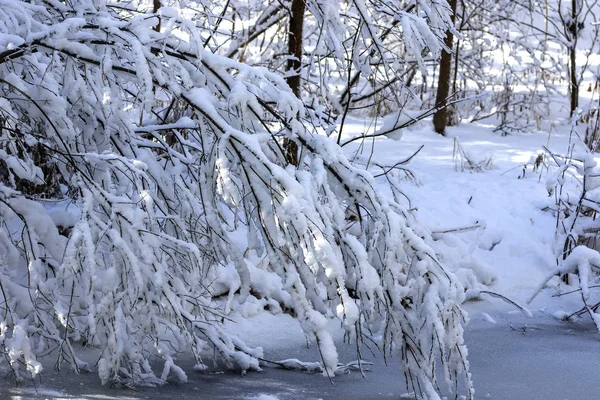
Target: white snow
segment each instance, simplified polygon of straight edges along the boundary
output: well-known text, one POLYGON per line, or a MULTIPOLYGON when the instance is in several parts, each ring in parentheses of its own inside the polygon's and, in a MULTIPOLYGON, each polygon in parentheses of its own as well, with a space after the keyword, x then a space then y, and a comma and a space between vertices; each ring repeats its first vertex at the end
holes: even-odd
MULTIPOLYGON (((428 124, 417 130, 407 130, 400 142, 383 138, 375 140, 375 155, 378 165, 394 165, 397 160, 407 158, 423 143, 425 148, 411 161, 410 168, 416 175, 417 184, 408 181, 400 182, 401 188, 416 207, 417 219, 434 233, 435 249, 441 256, 441 261, 456 272, 465 286, 470 287, 478 283, 523 303, 549 272, 555 269, 554 250, 554 229, 555 219, 551 212, 542 210, 551 204, 542 178, 536 173, 529 171, 524 179, 520 179, 523 165, 543 150, 543 146, 547 145, 560 151, 566 148, 568 138, 564 132, 550 137, 544 134, 525 134, 502 137, 484 125, 463 123, 459 126, 449 128, 447 137, 436 135, 428 124), (455 171, 453 155, 454 138, 477 154, 493 154, 494 164, 492 169, 479 172, 455 171)), ((372 150, 367 146, 363 151, 367 154, 372 150)))
MULTIPOLYGON (((578 289, 559 282, 556 278, 546 281, 558 269, 567 272, 585 263, 592 265, 600 263, 596 251, 577 248, 558 268, 555 259, 555 216, 545 208, 552 204, 545 183, 552 171, 543 172, 527 169, 523 174, 523 166, 547 147, 560 152, 568 145, 567 129, 551 134, 527 134, 502 137, 484 125, 465 123, 450 129, 448 138, 436 135, 426 123, 418 129, 406 130, 401 141, 380 137, 374 143, 374 156, 380 165, 390 165, 411 155, 422 144, 426 145, 410 165, 416 175, 416 180, 409 180, 399 173, 394 178, 416 207, 417 220, 433 233, 433 246, 444 264, 454 271, 468 290, 464 306, 469 312, 473 327, 467 326, 467 334, 474 329, 477 335, 468 335, 466 345, 474 337, 473 347, 476 356, 481 346, 480 329, 499 331, 508 328, 508 321, 514 319, 515 306, 483 293, 494 292, 522 304, 541 289, 538 295, 529 306, 533 316, 511 325, 510 332, 535 332, 539 324, 548 324, 548 316, 559 324, 580 307, 581 293, 552 298, 557 291, 566 292, 578 289), (453 143, 456 136, 466 148, 494 155, 494 168, 480 172, 456 171, 453 157, 453 143)), ((270 356, 306 346, 307 339, 298 321, 287 314, 264 312, 265 300, 255 299, 229 316, 225 323, 226 331, 243 336, 246 346, 264 346, 264 358, 297 369, 314 369, 322 361, 317 357, 310 359, 294 358, 282 360, 270 356)), ((281 292, 281 283, 266 272, 272 267, 259 263, 249 267, 251 278, 261 292, 272 297, 281 292)), ((306 323, 315 324, 314 331, 329 331, 335 343, 343 342, 344 331, 339 322, 307 319, 306 323)), ((57 224, 72 226, 73 212, 66 203, 48 207, 57 224)), ((503 359, 503 352, 495 346, 508 346, 512 339, 501 342, 485 344, 486 351, 494 351, 497 366, 503 363, 518 364, 520 356, 510 353, 510 359, 503 359)), ((219 270, 224 274, 214 283, 216 288, 238 287, 239 283, 225 276, 236 277, 232 264, 219 270)), ((163 367, 163 381, 171 373, 183 382, 187 373, 176 368, 171 358, 167 353, 163 367)), ((332 364, 339 358, 328 342, 323 348, 332 364)), ((278 398, 276 393, 250 393, 246 398, 278 398)), ((114 280, 107 269, 102 283, 108 292, 114 280)), ((351 135, 362 128, 362 121, 354 120, 347 134, 351 135)), ((561 356, 574 363, 579 353, 562 352, 561 356)), ((584 295, 594 299, 597 289, 589 285, 584 295)), ((375 275, 361 283, 368 287, 376 287, 375 275)), ((588 338, 569 337, 583 347, 588 338)), ((354 155, 357 149, 350 145, 345 148, 347 154, 354 155)), ((197 371, 211 370, 206 365, 198 364, 197 371)), ((341 303, 338 307, 341 314, 348 313, 341 303)), ((105 361, 101 360, 97 368, 105 368, 105 361)), ((17 345, 17 351, 30 351, 17 345)), ((281 312, 273 303, 272 311, 281 312)), ((280 298, 284 305, 290 299, 280 298)), ((510 379, 500 374, 499 380, 510 379)), ((358 152, 357 163, 363 160, 358 152)), ((371 355, 362 354, 370 361, 371 355)), ((383 188, 384 177, 379 178, 383 188)), ((261 379, 259 375, 248 379, 261 379)))
MULTIPOLYGON (((186 20, 186 2, 162 6, 156 15, 115 10, 102 1, 75 2, 76 6, 59 2, 0 0, 0 73, 2 93, 0 100, 0 290, 3 300, 0 339, 6 364, 17 381, 35 379, 48 369, 41 354, 54 352, 76 372, 94 364, 102 383, 165 385, 197 379, 185 366, 209 375, 222 367, 203 363, 206 356, 218 354, 227 368, 261 372, 264 364, 311 371, 336 379, 369 365, 362 357, 377 357, 379 346, 403 361, 395 371, 411 378, 421 395, 438 400, 437 366, 448 381, 465 371, 464 392, 472 392, 463 337, 464 306, 473 322, 466 329, 476 337, 483 328, 493 337, 507 327, 525 337, 548 323, 554 332, 575 323, 600 329, 598 293, 600 264, 595 218, 600 209, 600 167, 575 134, 584 130, 550 115, 551 122, 540 118, 560 108, 560 99, 527 117, 528 135, 505 125, 509 137, 493 132, 498 120, 467 123, 448 129, 445 138, 432 132, 430 119, 405 128, 423 113, 408 108, 430 104, 426 76, 445 45, 439 39, 452 25, 446 1, 419 0, 414 10, 402 2, 384 2, 386 11, 361 0, 344 3, 308 1, 308 32, 317 23, 322 32, 306 41, 310 67, 300 70, 304 83, 321 91, 316 97, 306 90, 304 103, 292 93, 279 69, 268 59, 282 42, 265 43, 267 56, 257 57, 255 43, 243 41, 255 28, 286 15, 283 9, 244 6, 233 21, 229 8, 186 20), (403 86, 404 67, 412 63, 421 70, 411 84, 424 90, 401 111, 389 114, 380 125, 344 114, 343 149, 319 132, 341 132, 334 122, 319 122, 320 115, 339 114, 345 100, 333 97, 358 72, 359 85, 347 88, 348 102, 366 81, 377 84, 392 67, 400 80, 376 96, 385 96, 403 86), (294 139, 302 148, 298 167, 286 161, 279 139, 294 139), (271 357, 304 346, 318 349, 307 361, 297 354, 271 357), (48 199, 32 190, 45 183, 66 200, 48 199), (372 340, 373 351, 358 354, 360 334, 372 340), (392 21, 389 33, 379 32, 379 26, 392 21), (72 348, 84 340, 93 350, 72 348), (350 353, 344 343, 356 343, 356 353, 350 353), (221 54, 229 46, 232 58, 221 54)), ((483 51, 505 56, 504 66, 516 67, 512 79, 537 62, 534 48, 528 45, 483 51)), ((598 58, 579 54, 582 78, 589 79, 598 58)), ((570 45, 569 32, 551 29, 562 52, 570 45)), ((502 82, 470 82, 479 77, 459 77, 483 92, 502 82)), ((524 90, 532 82, 523 75, 523 83, 506 84, 502 92, 524 90)), ((529 27, 493 39, 524 39, 529 27)), ((249 395, 262 400, 276 399, 271 392, 256 389, 249 395)), ((576 362, 580 352, 561 352, 565 364, 576 362)), ((515 356, 521 362, 534 354, 531 346, 515 356)), ((505 356, 497 341, 484 350, 505 356)), ((580 48, 591 40, 588 21, 580 48)), ((481 72, 494 72, 493 60, 481 72)), ((593 345, 574 339, 580 349, 593 345)), ((48 387, 48 396, 64 394, 48 387)), ((26 397, 28 388, 14 393, 26 397)))
MULTIPOLYGON (((564 292, 574 289, 553 279, 552 284, 540 293, 527 309, 522 306, 557 269, 555 258, 555 229, 556 218, 548 208, 554 200, 548 196, 545 183, 546 177, 554 171, 532 171, 531 162, 547 147, 560 153, 569 146, 568 127, 549 136, 544 133, 501 136, 486 125, 464 123, 450 129, 447 137, 438 136, 427 123, 418 129, 404 130, 402 140, 398 141, 382 137, 374 140, 374 157, 379 165, 392 165, 398 160, 409 156, 422 144, 426 145, 409 166, 416 174, 416 181, 399 179, 399 185, 417 207, 416 216, 419 222, 434 233, 434 249, 440 253, 442 262, 457 274, 471 295, 464 305, 476 325, 487 324, 487 329, 504 329, 507 318, 515 312, 523 313, 527 326, 534 326, 550 317, 562 320, 580 307, 580 298, 577 294, 556 298, 556 288, 564 292), (453 155, 454 137, 474 154, 493 154, 494 163, 491 169, 478 172, 456 170, 453 155), (486 295, 486 291, 500 296, 486 295), (529 163, 524 173, 522 167, 529 163), (502 296, 511 301, 502 301, 502 296)), ((264 349, 267 357, 270 351, 288 346, 300 346, 304 341, 298 323, 286 315, 270 315, 263 313, 249 319, 240 319, 227 328, 238 331, 242 328, 249 343, 260 343, 266 332, 270 332, 270 346, 264 349)), ((558 268, 570 271, 583 263, 600 263, 595 250, 578 249, 558 268)), ((341 340, 343 330, 336 324, 329 326, 336 340, 341 340)), ((363 128, 362 121, 354 119, 352 127, 358 132, 363 128)), ((356 148, 351 145, 344 148, 347 154, 356 155, 356 148)), ((593 296, 593 289, 588 289, 583 296, 593 296)), ((372 150, 364 145, 362 151, 367 154, 372 150)), ((504 361, 497 362, 518 363, 518 360, 504 361)), ((363 159, 359 151, 356 162, 363 159)), ((353 133, 350 128, 346 134, 350 137, 353 133)))

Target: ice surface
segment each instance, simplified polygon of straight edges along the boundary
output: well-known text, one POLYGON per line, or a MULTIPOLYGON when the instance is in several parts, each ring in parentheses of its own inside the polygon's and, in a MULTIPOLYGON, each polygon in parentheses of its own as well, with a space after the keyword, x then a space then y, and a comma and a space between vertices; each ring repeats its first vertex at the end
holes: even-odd
MULTIPOLYGON (((597 399, 597 361, 600 354, 600 345, 594 325, 586 322, 563 323, 542 312, 535 313, 532 319, 521 315, 489 311, 497 323, 493 325, 483 317, 474 316, 466 331, 473 380, 477 389, 476 398, 503 400, 593 400, 597 399)), ((181 384, 174 380, 161 387, 128 389, 100 385, 95 374, 74 375, 68 371, 57 372, 50 368, 46 369, 40 381, 36 379, 37 391, 29 380, 18 388, 13 385, 10 377, 4 377, 5 384, 0 385, 0 398, 25 399, 159 399, 168 400, 195 398, 210 399, 252 399, 268 396, 282 400, 388 399, 411 398, 403 395, 409 392, 399 372, 399 363, 392 358, 386 368, 380 353, 373 356, 365 347, 365 357, 374 363, 364 377, 357 371, 334 377, 334 384, 319 374, 266 367, 262 373, 249 373, 245 375, 219 367, 200 372, 193 372, 194 360, 178 360, 190 378, 187 383, 181 384)), ((247 322, 254 327, 247 333, 257 341, 260 335, 268 335, 275 339, 275 347, 266 349, 265 357, 272 358, 292 354, 300 360, 318 360, 318 352, 314 346, 307 348, 297 322, 294 330, 289 317, 283 315, 271 316, 263 314, 247 322), (279 336, 285 339, 286 348, 280 348, 279 336), (281 329, 272 330, 278 323, 282 322, 281 329)), ((348 362, 355 359, 355 346, 342 344, 342 330, 338 330, 336 334, 342 360, 348 362)))

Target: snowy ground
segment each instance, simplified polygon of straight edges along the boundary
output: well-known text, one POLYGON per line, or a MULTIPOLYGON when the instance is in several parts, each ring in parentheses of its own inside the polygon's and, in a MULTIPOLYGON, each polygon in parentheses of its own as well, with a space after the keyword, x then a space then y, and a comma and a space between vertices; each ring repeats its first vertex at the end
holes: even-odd
MULTIPOLYGON (((542 145, 563 153, 567 147, 567 132, 547 134, 526 134, 501 137, 486 125, 466 124, 450 129, 446 138, 433 134, 428 124, 405 133, 401 141, 383 138, 375 141, 375 151, 371 154, 371 142, 346 146, 350 155, 358 151, 360 160, 389 166, 409 156, 423 144, 424 148, 411 163, 417 183, 405 181, 400 185, 416 208, 419 221, 432 231, 443 262, 468 285, 480 285, 524 304, 555 265, 553 253, 555 220, 550 212, 541 210, 554 202, 548 196, 545 185, 546 175, 535 172, 529 166, 523 178, 523 165, 542 152, 542 145), (456 166, 455 143, 459 143, 472 160, 487 160, 491 155, 491 169, 474 172, 456 166)), ((579 307, 578 294, 552 298, 556 290, 545 290, 528 306, 534 315, 528 318, 508 304, 483 294, 479 301, 469 301, 465 305, 471 316, 466 335, 477 398, 508 399, 596 399, 600 390, 600 370, 596 367, 600 354, 600 336, 591 321, 561 322, 551 316, 558 311, 576 311, 579 307)), ((363 377, 357 372, 335 378, 333 384, 319 375, 268 368, 263 373, 250 373, 245 376, 217 368, 215 373, 196 373, 192 371, 193 361, 180 360, 190 379, 187 384, 168 383, 167 387, 130 390, 102 387, 96 374, 78 375, 53 371, 50 363, 35 387, 29 381, 17 389, 8 375, 0 388, 0 398, 26 399, 30 398, 143 399, 223 398, 274 399, 335 399, 400 398, 407 390, 395 359, 384 366, 382 355, 363 348, 362 357, 376 363, 363 377)), ((307 361, 320 361, 315 346, 308 348, 297 323, 285 315, 274 316, 264 313, 247 320, 228 323, 228 329, 246 337, 249 345, 264 345, 266 359, 296 358, 307 361)), ((354 346, 343 345, 340 332, 340 361, 350 362, 356 359, 354 346)), ((356 132, 363 128, 355 120, 350 130, 356 132)), ((552 280, 550 286, 559 284, 552 280)))
MULTIPOLYGON (((448 129, 448 137, 442 137, 433 132, 428 121, 405 133, 400 141, 383 138, 375 141, 374 150, 371 157, 372 142, 363 146, 353 144, 349 152, 365 163, 370 156, 372 164, 391 165, 410 156, 423 144, 423 148, 408 166, 415 174, 415 180, 401 183, 401 188, 411 201, 405 205, 415 209, 418 220, 430 230, 436 240, 435 247, 446 266, 456 272, 466 286, 473 286, 477 282, 522 304, 532 295, 547 275, 556 265, 554 253, 556 217, 545 208, 554 206, 554 197, 549 197, 545 182, 553 175, 545 169, 533 170, 533 160, 547 148, 556 153, 565 154, 569 143, 569 126, 563 126, 559 129, 552 129, 552 134, 543 133, 502 136, 494 132, 491 125, 465 123, 448 129), (472 161, 479 162, 486 167, 478 172, 462 166, 464 160, 454 155, 458 144, 472 161)), ((572 301, 567 297, 556 299, 551 297, 554 292, 547 291, 538 296, 529 307, 534 311, 540 309, 556 311, 564 307, 580 305, 576 295, 572 301)), ((482 302, 465 304, 467 309, 475 314, 492 310, 508 311, 514 308, 496 300, 486 299, 482 302)), ((355 130, 359 130, 358 121, 355 130)))

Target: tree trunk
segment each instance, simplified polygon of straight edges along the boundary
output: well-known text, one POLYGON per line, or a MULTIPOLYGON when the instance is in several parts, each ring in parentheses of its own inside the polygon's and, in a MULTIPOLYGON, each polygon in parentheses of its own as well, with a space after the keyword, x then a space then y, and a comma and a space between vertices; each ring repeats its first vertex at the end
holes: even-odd
POLYGON ((570 103, 570 115, 571 117, 578 107, 579 99, 579 85, 577 77, 576 52, 578 33, 580 28, 578 18, 577 0, 572 0, 571 20, 569 30, 571 37, 569 49, 569 81, 570 103))
MULTIPOLYGON (((440 60, 438 84, 435 105, 439 110, 434 114, 433 119, 434 128, 437 133, 444 135, 447 124, 447 111, 446 109, 447 99, 449 95, 452 64, 452 53, 450 52, 443 51, 440 60)), ((451 31, 447 31, 444 43, 449 49, 453 49, 453 35, 451 31)), ((457 0, 449 0, 449 4, 452 12, 451 19, 454 24, 457 5, 457 0)))
MULTIPOLYGON (((287 82, 294 94, 300 99, 301 93, 301 83, 300 78, 302 62, 303 44, 303 28, 304 16, 306 5, 305 0, 292 0, 291 10, 291 14, 289 22, 288 47, 289 58, 287 64, 287 69, 288 73, 287 82)), ((293 140, 285 138, 284 141, 284 148, 286 161, 290 164, 298 166, 298 146, 293 140)))
MULTIPOLYGON (((153 13, 155 13, 156 14, 162 6, 160 0, 153 0, 153 13)), ((154 29, 156 32, 160 32, 161 28, 161 20, 159 16, 158 20, 158 24, 154 27, 154 29)))
POLYGON ((572 116, 575 111, 578 107, 579 99, 579 85, 577 77, 576 60, 576 49, 573 47, 569 49, 570 55, 570 73, 569 71, 570 78, 570 115, 572 116))

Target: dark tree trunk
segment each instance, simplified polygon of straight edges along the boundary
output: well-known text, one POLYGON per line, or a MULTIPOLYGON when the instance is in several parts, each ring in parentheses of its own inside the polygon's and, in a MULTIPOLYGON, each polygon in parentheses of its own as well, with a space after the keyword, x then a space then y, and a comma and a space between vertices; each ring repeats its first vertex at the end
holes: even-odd
POLYGON ((569 49, 570 57, 570 70, 569 74, 570 82, 570 115, 572 116, 575 111, 578 107, 579 99, 579 85, 577 77, 576 58, 576 49, 573 47, 569 49))
POLYGON ((577 77, 576 51, 578 34, 580 29, 578 18, 577 0, 572 0, 571 19, 569 29, 570 36, 571 41, 569 49, 569 75, 570 109, 570 115, 572 116, 574 112, 578 107, 579 99, 579 83, 577 77))
MULTIPOLYGON (((289 19, 288 51, 289 57, 287 65, 287 69, 288 73, 287 82, 294 94, 300 99, 301 94, 301 85, 300 76, 302 63, 303 45, 303 28, 304 16, 306 5, 305 0, 292 0, 290 20, 289 19)), ((285 139, 284 144, 285 158, 288 163, 294 165, 298 165, 298 146, 293 140, 285 139)))
MULTIPOLYGON (((444 51, 443 50, 440 61, 438 84, 435 105, 439 110, 434 114, 433 119, 434 128, 437 133, 444 135, 447 124, 447 108, 446 110, 447 99, 449 95, 452 65, 452 53, 444 51)), ((449 49, 453 49, 453 34, 447 30, 444 42, 449 49)), ((457 0, 449 0, 449 4, 451 8, 452 16, 452 22, 454 22, 457 5, 457 0)))
MULTIPOLYGON (((160 0, 153 0, 153 13, 155 13, 156 14, 162 6, 160 0)), ((158 24, 154 27, 154 29, 156 32, 160 32, 161 28, 161 20, 159 16, 158 20, 158 24)))

